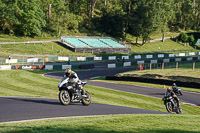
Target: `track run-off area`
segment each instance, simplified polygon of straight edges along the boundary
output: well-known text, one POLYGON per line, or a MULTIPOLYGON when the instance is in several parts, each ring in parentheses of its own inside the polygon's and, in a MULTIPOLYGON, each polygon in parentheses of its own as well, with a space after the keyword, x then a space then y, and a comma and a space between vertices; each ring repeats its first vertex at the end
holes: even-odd
MULTIPOLYGON (((81 104, 77 104, 77 103, 66 106, 61 105, 58 99, 44 98, 12 97, 0 97, 0 123, 10 122, 23 121, 35 120, 42 119, 50 119, 68 117, 77 117, 92 116, 99 115, 122 114, 168 114, 167 112, 155 111, 150 110, 119 106, 102 104, 92 103, 88 106, 84 106, 81 104)), ((91 85, 99 87, 126 92, 142 95, 159 98, 161 99, 166 90, 165 89, 151 88, 132 85, 104 82, 99 82, 88 80, 94 77, 112 75, 123 72, 132 70, 132 68, 114 68, 110 69, 94 69, 82 71, 76 71, 78 75, 81 80, 87 80, 88 85, 91 85)), ((181 102, 198 106, 200 105, 200 93, 192 93, 183 91, 184 96, 180 97, 181 102)), ((60 79, 64 76, 64 72, 51 72, 49 73, 43 74, 43 76, 51 78, 60 79)))

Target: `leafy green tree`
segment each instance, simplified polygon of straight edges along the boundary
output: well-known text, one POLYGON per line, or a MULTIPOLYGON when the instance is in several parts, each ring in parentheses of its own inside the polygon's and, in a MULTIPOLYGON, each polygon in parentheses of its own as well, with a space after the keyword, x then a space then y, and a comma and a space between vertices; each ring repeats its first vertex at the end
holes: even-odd
POLYGON ((157 3, 156 5, 157 1, 156 0, 154 1, 145 0, 141 0, 137 2, 137 7, 132 14, 131 17, 134 18, 133 21, 130 22, 133 24, 130 24, 136 28, 133 29, 138 29, 136 30, 141 32, 137 32, 141 34, 140 36, 144 39, 143 40, 142 44, 143 44, 150 39, 150 35, 155 31, 157 30, 158 26, 158 20, 157 3))
POLYGON ((67 6, 65 6, 66 1, 60 0, 58 0, 53 3, 52 4, 51 18, 50 18, 48 23, 47 25, 49 30, 54 32, 56 36, 61 36, 61 34, 67 32, 71 30, 77 31, 79 27, 79 23, 81 22, 81 18, 78 16, 71 13, 70 14, 67 6))
POLYGON ((188 35, 185 33, 181 33, 179 36, 180 40, 185 43, 183 44, 186 45, 186 43, 188 40, 188 35))
POLYGON ((4 0, 0 0, 0 28, 1 26, 3 33, 6 29, 9 30, 9 33, 14 33, 15 28, 14 25, 18 23, 18 18, 16 16, 18 9, 17 5, 17 1, 4 0))
POLYGON ((21 0, 19 1, 18 2, 18 6, 20 10, 19 13, 19 28, 21 32, 24 36, 30 36, 41 35, 42 31, 42 28, 45 26, 46 22, 44 18, 45 14, 44 13, 40 7, 39 0, 21 0))
POLYGON ((195 24, 193 29, 198 30, 200 29, 200 9, 199 11, 200 7, 200 0, 193 0, 193 12, 194 20, 195 24))
POLYGON ((191 36, 188 36, 188 41, 191 45, 194 41, 195 40, 193 35, 189 35, 191 36))
POLYGON ((193 9, 193 2, 190 0, 184 0, 182 5, 182 9, 183 21, 182 21, 184 28, 183 26, 184 30, 190 29, 194 24, 193 9))
POLYGON ((111 14, 112 13, 105 13, 101 19, 100 20, 101 28, 100 28, 102 32, 104 32, 111 35, 112 36, 118 37, 122 37, 124 32, 124 26, 123 15, 119 13, 121 12, 119 11, 117 11, 111 14))
POLYGON ((68 4, 70 13, 76 14, 77 15, 81 15, 79 16, 83 15, 87 15, 88 13, 87 4, 89 3, 87 1, 89 0, 70 0, 66 3, 68 4))
POLYGON ((138 8, 138 4, 137 1, 133 1, 131 5, 129 20, 128 31, 128 33, 136 37, 136 43, 138 42, 138 38, 141 37, 142 33, 142 25, 138 23, 140 22, 140 21, 137 15, 136 9, 138 8))
POLYGON ((160 29, 163 35, 162 36, 162 40, 164 43, 165 33, 167 31, 168 31, 170 26, 168 24, 170 20, 171 22, 172 17, 173 19, 174 13, 172 6, 173 8, 173 0, 159 0, 157 3, 158 11, 157 9, 158 15, 159 29, 160 29))

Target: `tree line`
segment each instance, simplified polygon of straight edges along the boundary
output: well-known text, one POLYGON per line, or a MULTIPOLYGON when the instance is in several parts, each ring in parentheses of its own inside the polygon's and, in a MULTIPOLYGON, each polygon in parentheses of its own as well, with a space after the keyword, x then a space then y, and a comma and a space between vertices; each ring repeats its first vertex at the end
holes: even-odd
POLYGON ((0 32, 6 34, 12 34, 20 36, 40 36, 45 33, 54 36, 60 36, 63 34, 71 33, 95 31, 106 34, 110 36, 126 39, 128 33, 129 34, 135 36, 136 38, 141 37, 145 43, 149 38, 151 34, 158 31, 162 33, 164 39, 166 31, 173 30, 177 31, 182 30, 200 30, 200 0, 0 0, 0 32))

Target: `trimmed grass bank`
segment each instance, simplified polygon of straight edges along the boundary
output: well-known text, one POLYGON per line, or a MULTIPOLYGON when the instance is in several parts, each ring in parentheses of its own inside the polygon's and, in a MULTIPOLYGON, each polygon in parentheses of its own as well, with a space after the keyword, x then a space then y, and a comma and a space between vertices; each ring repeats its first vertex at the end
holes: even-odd
POLYGON ((71 56, 69 57, 78 56, 94 56, 93 54, 89 53, 75 53, 70 50, 63 47, 57 43, 53 43, 53 42, 51 43, 38 43, 32 44, 34 43, 24 44, 6 44, 0 45, 1 52, 0 50, 1 57, 2 56, 8 56, 14 54, 18 54, 22 56, 25 55, 49 55, 66 56, 71 56))
MULTIPOLYGON (((33 44, 35 43, 19 44, 4 44, 0 45, 1 49, 0 53, 2 57, 3 56, 8 56, 13 54, 26 55, 49 55, 68 56, 72 57, 75 56, 87 56, 91 57, 95 56, 112 55, 118 55, 116 54, 111 54, 113 53, 108 54, 104 54, 102 53, 98 54, 86 53, 77 53, 73 52, 70 50, 63 47, 57 43, 52 43, 54 42, 50 43, 41 43, 33 44)), ((162 53, 179 53, 184 52, 199 51, 199 48, 195 49, 194 47, 190 46, 185 46, 170 39, 168 39, 164 42, 158 41, 150 43, 144 44, 143 46, 140 44, 126 44, 131 46, 131 53, 157 53, 155 52, 162 53)), ((14 42, 14 40, 10 39, 10 41, 14 42)), ((0 43, 1 41, 1 34, 0 36, 0 43)), ((123 55, 126 53, 120 53, 123 55)), ((40 40, 39 38, 37 41, 40 40)))
POLYGON ((68 132, 79 133, 134 133, 132 132, 139 133, 167 133, 171 132, 182 133, 195 133, 200 132, 200 116, 196 116, 190 115, 186 116, 180 115, 150 115, 146 114, 144 115, 138 114, 140 115, 115 115, 101 116, 77 118, 70 118, 51 120, 36 121, 28 122, 13 123, 5 124, 0 124, 0 133, 26 133, 24 132, 32 133, 50 133, 48 132, 57 133, 64 133, 68 132))
POLYGON ((135 76, 140 77, 151 78, 162 79, 173 80, 186 82, 188 81, 192 82, 196 82, 199 83, 200 81, 200 76, 199 74, 200 72, 198 68, 197 69, 193 71, 192 68, 178 68, 177 70, 174 68, 169 68, 167 69, 163 69, 165 70, 159 69, 154 69, 150 71, 151 70, 134 71, 127 72, 123 73, 117 74, 117 76, 126 76, 130 77, 135 76))

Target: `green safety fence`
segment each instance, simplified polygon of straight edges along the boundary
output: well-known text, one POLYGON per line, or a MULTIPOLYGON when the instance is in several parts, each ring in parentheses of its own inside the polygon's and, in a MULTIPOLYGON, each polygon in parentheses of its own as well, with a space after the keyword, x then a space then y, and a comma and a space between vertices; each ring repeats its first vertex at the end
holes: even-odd
POLYGON ((58 60, 58 57, 56 56, 47 56, 48 60, 58 60))
POLYGON ((53 70, 62 70, 62 65, 53 65, 53 70))
POLYGON ((77 61, 77 57, 69 57, 70 61, 77 61))
POLYGON ((79 65, 72 65, 72 69, 79 69, 79 65))
POLYGON ((86 61, 94 61, 94 57, 86 57, 86 61))
POLYGON ((108 56, 102 56, 102 60, 108 60, 108 56))

